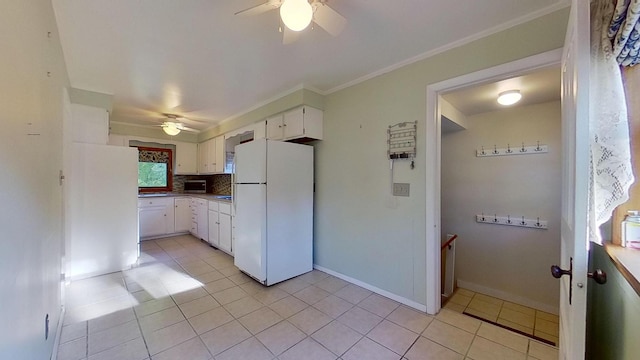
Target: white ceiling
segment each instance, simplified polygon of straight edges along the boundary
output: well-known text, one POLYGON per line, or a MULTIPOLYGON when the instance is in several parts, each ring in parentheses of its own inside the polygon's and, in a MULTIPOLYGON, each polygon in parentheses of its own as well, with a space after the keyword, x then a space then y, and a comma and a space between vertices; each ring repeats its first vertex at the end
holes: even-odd
POLYGON ((539 70, 534 72, 503 80, 486 84, 478 85, 448 93, 443 95, 443 98, 459 111, 468 116, 491 111, 496 111, 504 109, 506 107, 497 103, 497 97, 499 93, 509 90, 520 90, 522 97, 520 101, 511 107, 537 104, 556 100, 560 100, 561 93, 561 80, 560 67, 556 66, 551 68, 539 70))
POLYGON ((464 1, 436 0, 329 0, 328 4, 349 20, 346 29, 335 38, 320 28, 306 29, 297 42, 289 45, 282 44, 277 10, 251 17, 233 16, 236 12, 266 0, 52 0, 56 15, 69 76, 72 87, 114 95, 112 120, 143 124, 162 118, 159 113, 168 112, 206 121, 198 128, 203 129, 235 116, 298 87, 303 87, 325 94, 377 72, 455 42, 476 38, 565 6, 567 0, 484 0, 464 1))

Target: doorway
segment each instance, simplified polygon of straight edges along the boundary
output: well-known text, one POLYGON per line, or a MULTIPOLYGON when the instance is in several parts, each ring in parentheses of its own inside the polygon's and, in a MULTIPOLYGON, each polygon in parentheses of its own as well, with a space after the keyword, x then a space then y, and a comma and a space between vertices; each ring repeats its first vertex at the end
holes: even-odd
POLYGON ((455 283, 457 290, 453 293, 445 293, 445 308, 468 315, 553 345, 558 343, 558 325, 559 283, 548 274, 549 264, 558 262, 560 257, 561 162, 560 66, 552 66, 506 79, 456 90, 441 94, 441 225, 443 242, 455 234, 455 247, 443 249, 454 266, 447 265, 445 289, 450 290, 455 283), (498 94, 518 90, 523 98, 516 103, 508 106, 499 105, 496 100, 498 94))
MULTIPOLYGON (((490 216, 499 220, 520 217, 520 221, 529 223, 533 219, 550 221, 547 225, 559 232, 559 216, 551 215, 555 219, 546 219, 533 213, 539 212, 526 197, 511 189, 507 195, 504 184, 517 183, 515 174, 526 173, 531 167, 531 161, 524 156, 482 158, 474 154, 485 146, 492 151, 534 145, 549 145, 546 139, 532 139, 543 135, 515 126, 509 124, 511 117, 533 117, 537 115, 518 115, 514 108, 505 115, 501 111, 489 110, 468 116, 475 122, 466 135, 455 135, 461 131, 448 132, 451 118, 441 119, 457 93, 463 98, 469 98, 471 89, 496 83, 504 84, 507 79, 518 78, 529 74, 556 70, 559 78, 559 65, 561 50, 556 50, 431 85, 427 89, 427 168, 437 169, 427 180, 427 203, 436 205, 427 211, 427 290, 427 312, 434 313, 440 310, 441 305, 440 292, 440 243, 447 235, 459 232, 455 228, 461 229, 458 241, 459 262, 466 262, 456 267, 462 276, 462 282, 474 293, 504 298, 511 303, 527 303, 527 298, 517 286, 500 286, 502 282, 498 275, 502 273, 515 279, 525 260, 540 266, 542 273, 534 276, 544 280, 527 279, 525 286, 533 288, 537 287, 536 281, 546 282, 548 275, 546 269, 553 259, 544 260, 544 255, 559 257, 559 245, 556 238, 555 251, 536 243, 536 236, 548 230, 510 227, 505 225, 479 224, 476 215, 487 214, 487 223, 490 216), (484 170, 484 174, 493 176, 497 165, 507 165, 514 163, 522 168, 512 168, 513 174, 503 174, 500 180, 503 184, 488 191, 482 187, 482 181, 465 176, 463 172, 477 166, 484 170), (462 187, 453 192, 455 203, 464 204, 464 211, 457 211, 441 201, 452 202, 448 190, 451 184, 451 173, 460 180, 454 188, 462 187), (465 154, 467 163, 447 166, 457 151, 465 154), (522 247, 522 243, 529 243, 528 253, 507 252, 502 244, 517 249, 522 247), (469 276, 470 259, 481 259, 479 268, 471 271, 477 277, 469 276), (474 131, 486 136, 473 143, 469 137, 474 131), (499 266, 494 260, 501 257, 506 259, 504 266, 499 266), (478 123, 491 123, 493 127, 484 128, 478 123), (502 137, 497 137, 496 125, 502 132, 502 137), (536 261, 530 252, 538 252, 536 261), (474 198, 474 205, 464 200, 474 198), (486 252, 477 253, 478 248, 486 252), (467 228, 461 227, 464 222, 467 228)), ((537 173, 520 186, 522 193, 530 192, 530 188, 546 175, 537 173)), ((530 113, 541 108, 556 106, 558 129, 560 121, 559 102, 554 104, 526 105, 526 112, 530 113)), ((560 150, 559 144, 560 132, 556 132, 552 150, 557 155, 560 150)), ((554 313, 553 308, 540 306, 541 301, 528 303, 554 313)), ((509 166, 499 170, 509 171, 509 166)), ((557 308, 557 294, 556 300, 552 301, 557 308)), ((465 126, 452 126, 458 129, 465 126)), ((495 103, 495 94, 491 101, 495 103)))

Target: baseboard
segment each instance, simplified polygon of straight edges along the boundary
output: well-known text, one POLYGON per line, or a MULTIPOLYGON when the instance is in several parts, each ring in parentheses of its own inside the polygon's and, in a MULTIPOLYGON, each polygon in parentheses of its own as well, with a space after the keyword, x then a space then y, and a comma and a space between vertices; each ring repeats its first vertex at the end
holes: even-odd
POLYGON ((57 355, 62 331, 63 323, 64 323, 65 307, 61 305, 60 315, 58 321, 56 333, 54 340, 54 342, 52 352, 50 359, 51 360, 57 360, 57 355))
POLYGON ((553 306, 522 297, 514 294, 499 290, 494 289, 473 283, 458 279, 457 282, 457 286, 466 289, 502 299, 511 302, 546 312, 557 315, 559 314, 559 310, 558 306, 553 306))
POLYGON ((378 294, 386 297, 410 307, 423 312, 426 312, 426 305, 421 304, 412 300, 406 298, 392 293, 356 279, 352 278, 348 276, 323 267, 314 263, 313 268, 326 273, 371 291, 378 294))
POLYGON ((143 241, 154 240, 178 236, 191 234, 187 231, 185 232, 181 232, 166 234, 162 234, 145 237, 141 237, 140 239, 141 243, 143 241))

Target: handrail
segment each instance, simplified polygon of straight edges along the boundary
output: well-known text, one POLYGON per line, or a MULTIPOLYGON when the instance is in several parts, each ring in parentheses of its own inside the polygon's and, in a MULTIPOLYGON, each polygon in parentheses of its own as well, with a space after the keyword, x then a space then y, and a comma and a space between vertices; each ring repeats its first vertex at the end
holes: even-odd
POLYGON ((451 244, 458 236, 457 234, 454 234, 450 239, 441 246, 441 251, 445 249, 445 248, 450 246, 451 244))

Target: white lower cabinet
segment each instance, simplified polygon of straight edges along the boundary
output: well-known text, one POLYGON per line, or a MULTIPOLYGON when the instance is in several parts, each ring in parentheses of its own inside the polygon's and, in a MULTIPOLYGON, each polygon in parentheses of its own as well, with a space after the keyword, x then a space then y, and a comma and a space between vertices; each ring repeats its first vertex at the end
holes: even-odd
POLYGON ((174 208, 173 199, 141 199, 138 201, 139 233, 141 238, 145 238, 173 233, 175 232, 174 213, 174 208))
POLYGON ((232 241, 232 233, 231 229, 232 224, 231 219, 231 214, 226 214, 219 212, 219 244, 218 248, 230 254, 233 254, 232 241))
POLYGON ((175 233, 189 232, 191 228, 191 218, 190 197, 179 197, 174 199, 175 217, 175 233))
POLYGON ((218 248, 219 246, 219 215, 218 211, 209 210, 208 213, 209 230, 209 234, 208 241, 211 246, 218 248))
POLYGON ((206 241, 213 246, 229 254, 233 254, 232 223, 231 204, 227 202, 190 197, 174 197, 160 198, 142 198, 138 200, 138 209, 140 232, 140 238, 151 238, 187 232, 198 238, 206 241))
POLYGON ((198 209, 197 204, 197 200, 196 198, 192 198, 190 199, 191 221, 191 225, 189 231, 193 236, 198 237, 197 230, 198 230, 197 223, 197 215, 198 209))
POLYGON ((232 254, 231 211, 231 206, 229 203, 210 200, 208 212, 209 212, 209 243, 220 250, 232 254))
POLYGON ((197 208, 196 213, 196 234, 195 236, 203 240, 208 241, 208 236, 209 238, 208 231, 208 201, 203 199, 196 199, 196 204, 197 208))

